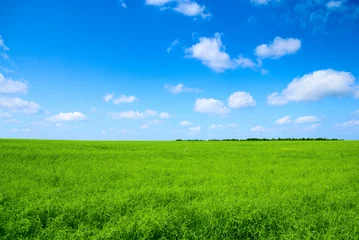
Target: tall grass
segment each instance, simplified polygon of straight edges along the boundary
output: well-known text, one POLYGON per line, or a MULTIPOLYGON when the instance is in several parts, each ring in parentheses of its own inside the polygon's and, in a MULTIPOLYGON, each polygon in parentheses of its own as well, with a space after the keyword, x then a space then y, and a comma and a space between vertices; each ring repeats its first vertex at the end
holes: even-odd
POLYGON ((5 140, 0 140, 0 239, 36 238, 41 239, 359 239, 359 142, 353 141, 325 142, 316 141, 312 142, 91 142, 69 141, 5 140))

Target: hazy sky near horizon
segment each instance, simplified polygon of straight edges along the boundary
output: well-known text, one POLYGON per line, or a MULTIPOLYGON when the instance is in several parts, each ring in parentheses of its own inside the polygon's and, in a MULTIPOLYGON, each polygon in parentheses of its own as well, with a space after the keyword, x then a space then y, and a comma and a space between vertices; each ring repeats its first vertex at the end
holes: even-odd
POLYGON ((64 0, 45 1, 5 0, 0 2, 0 138, 96 139, 163 140, 180 138, 191 139, 269 137, 322 137, 352 139, 359 139, 359 2, 351 0, 229 0, 218 1, 198 0, 80 0, 76 1, 64 0))

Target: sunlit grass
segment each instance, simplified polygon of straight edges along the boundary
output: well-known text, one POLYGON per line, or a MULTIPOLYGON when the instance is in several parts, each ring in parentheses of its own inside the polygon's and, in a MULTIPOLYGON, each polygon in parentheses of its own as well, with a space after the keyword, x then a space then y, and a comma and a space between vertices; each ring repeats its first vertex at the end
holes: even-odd
POLYGON ((0 140, 0 238, 6 239, 27 238, 52 239, 114 239, 312 239, 359 239, 359 141, 316 142, 102 142, 11 140, 0 140))

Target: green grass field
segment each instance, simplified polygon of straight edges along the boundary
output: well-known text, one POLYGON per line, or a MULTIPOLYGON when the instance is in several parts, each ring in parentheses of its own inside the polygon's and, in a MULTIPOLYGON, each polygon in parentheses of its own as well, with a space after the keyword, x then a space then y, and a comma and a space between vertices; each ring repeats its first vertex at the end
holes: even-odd
POLYGON ((0 239, 22 239, 26 238, 47 239, 359 239, 359 141, 307 142, 95 142, 73 141, 7 140, 0 140, 0 239))

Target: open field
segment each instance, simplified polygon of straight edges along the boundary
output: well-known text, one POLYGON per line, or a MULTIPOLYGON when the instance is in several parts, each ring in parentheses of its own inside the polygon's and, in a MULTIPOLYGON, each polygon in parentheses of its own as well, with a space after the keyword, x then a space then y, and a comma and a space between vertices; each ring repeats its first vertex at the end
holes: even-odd
POLYGON ((359 141, 307 142, 94 142, 72 141, 8 140, 0 140, 0 239, 30 238, 47 239, 166 239, 352 239, 359 239, 359 141))

